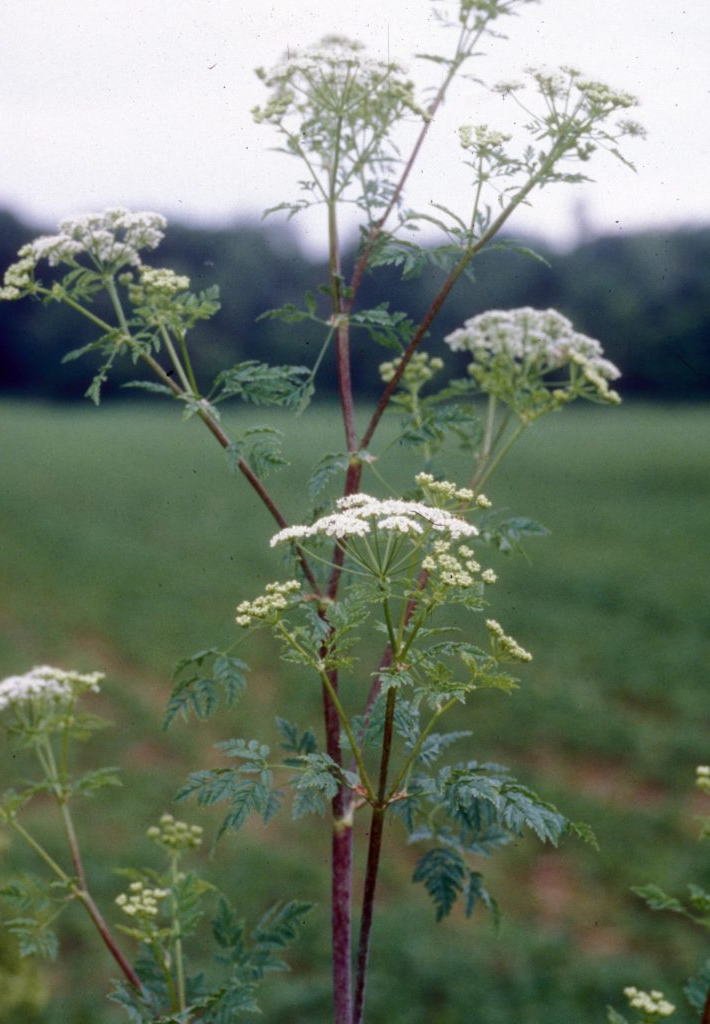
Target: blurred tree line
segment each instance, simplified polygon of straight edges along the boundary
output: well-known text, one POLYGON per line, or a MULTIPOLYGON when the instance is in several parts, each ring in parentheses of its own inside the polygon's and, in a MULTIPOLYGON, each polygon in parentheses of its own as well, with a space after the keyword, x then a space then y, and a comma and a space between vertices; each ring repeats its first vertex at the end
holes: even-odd
MULTIPOLYGON (((464 278, 457 285, 433 333, 438 340, 471 316, 488 308, 555 307, 571 319, 579 330, 600 340, 610 358, 623 370, 622 394, 650 398, 697 399, 708 392, 710 376, 710 229, 679 229, 593 239, 564 254, 550 252, 542 245, 531 245, 550 265, 513 250, 482 253, 474 267, 475 281, 464 278)), ((194 291, 218 283, 223 306, 218 315, 194 331, 191 349, 201 381, 209 381, 221 370, 245 359, 311 365, 320 350, 323 336, 311 325, 257 319, 264 311, 291 302, 301 307, 306 289, 315 292, 327 278, 326 265, 304 257, 296 232, 243 222, 224 228, 199 228, 172 224, 161 247, 148 261, 190 275, 194 291)), ((81 398, 92 374, 85 360, 61 364, 63 354, 93 339, 94 331, 63 306, 53 306, 50 316, 37 302, 0 303, 0 393, 60 400, 81 398)), ((386 266, 367 278, 360 294, 359 308, 371 308, 388 301, 391 310, 405 310, 414 321, 423 315, 443 276, 432 266, 417 280, 402 281, 398 270, 386 266)), ((356 332, 353 340, 356 382, 365 388, 378 386, 377 365, 395 355, 356 332)), ((19 246, 39 234, 8 212, 0 212, 0 275, 14 259, 19 246)), ((325 359, 318 383, 321 396, 335 390, 333 366, 325 359)), ((105 396, 136 375, 125 361, 113 375, 105 396)), ((454 357, 442 346, 439 352, 453 364, 454 357)))

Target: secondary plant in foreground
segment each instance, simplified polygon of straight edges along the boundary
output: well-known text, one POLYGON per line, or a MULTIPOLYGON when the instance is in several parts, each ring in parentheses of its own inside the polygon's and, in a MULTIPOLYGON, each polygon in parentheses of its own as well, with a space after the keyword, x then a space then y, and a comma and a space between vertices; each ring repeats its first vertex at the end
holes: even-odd
POLYGON ((275 905, 254 928, 248 929, 225 898, 195 872, 184 867, 183 858, 202 843, 202 827, 181 822, 168 813, 147 831, 164 859, 164 869, 122 869, 127 888, 116 897, 113 913, 100 910, 92 893, 73 814, 76 803, 104 787, 119 784, 117 769, 103 767, 79 775, 72 769, 73 746, 108 724, 84 708, 85 698, 98 691, 103 674, 67 672, 51 666, 39 666, 24 675, 9 677, 0 683, 0 726, 16 749, 39 774, 19 789, 5 791, 0 802, 0 821, 30 848, 37 863, 46 869, 42 879, 29 874, 1 886, 0 893, 10 908, 7 929, 18 938, 22 955, 37 954, 53 959, 57 951, 56 922, 65 909, 76 903, 84 909, 122 976, 110 998, 125 1008, 134 1022, 199 1020, 220 1023, 257 1009, 256 993, 266 972, 285 969, 280 953, 295 937, 310 905, 296 901, 275 905), (66 839, 67 861, 48 850, 33 828, 22 823, 27 806, 48 796, 54 805, 66 839), (190 951, 205 953, 194 941, 211 902, 213 906, 211 928, 215 949, 213 972, 189 973, 190 951), (138 955, 133 966, 128 949, 138 944, 138 955), (129 938, 129 943, 119 942, 119 931, 129 938))
MULTIPOLYGON (((710 927, 710 892, 699 884, 689 882, 687 898, 681 900, 668 894, 659 884, 652 883, 636 887, 632 890, 644 900, 653 911, 666 911, 680 915, 707 931, 710 927)), ((688 980, 683 991, 689 1005, 694 1012, 694 1018, 704 1024, 710 1024, 710 958, 707 958, 695 976, 688 980)), ((710 796, 710 765, 701 765, 696 768, 696 786, 705 796, 710 796)), ((706 842, 710 837, 710 816, 705 815, 700 818, 699 841, 706 842)), ((655 1018, 648 1013, 648 1020, 654 1022, 662 1016, 670 1016, 675 1007, 670 1006, 666 1001, 662 1001, 664 1013, 657 1009, 655 1018)), ((608 1020, 613 1024, 627 1024, 624 1018, 610 1007, 608 1020)), ((652 997, 661 994, 651 993, 652 997)))
MULTIPOLYGON (((401 66, 368 59, 359 45, 335 36, 260 73, 269 95, 254 117, 277 132, 284 151, 301 165, 301 196, 282 205, 290 214, 321 205, 329 258, 328 278, 298 306, 290 304, 263 314, 284 323, 307 323, 321 352, 310 365, 271 365, 253 360, 225 369, 205 388, 194 370, 188 339, 192 326, 218 311, 216 289, 193 294, 188 278, 146 262, 166 227, 160 215, 113 209, 63 221, 58 233, 27 244, 5 276, 0 299, 65 304, 96 327, 96 340, 66 358, 98 354, 101 362, 87 393, 96 403, 115 360, 127 357, 149 373, 136 384, 180 402, 185 416, 200 418, 275 522, 272 544, 291 564, 258 595, 240 594, 235 618, 245 644, 252 629, 269 629, 282 654, 322 697, 322 733, 278 717, 269 743, 240 736, 220 742, 217 764, 189 775, 177 798, 227 806, 220 833, 238 829, 253 812, 268 823, 288 799, 294 816, 328 813, 331 853, 331 929, 334 1024, 360 1024, 365 1015, 365 994, 385 821, 393 816, 422 851, 412 877, 427 890, 440 919, 460 900, 468 916, 480 905, 498 914, 481 872, 481 860, 528 831, 553 845, 569 834, 592 839, 586 826, 574 823, 470 744, 469 732, 442 728, 460 705, 491 689, 511 693, 532 654, 488 611, 497 576, 488 559, 494 549, 518 550, 522 538, 545 531, 527 518, 497 513, 482 490, 511 446, 533 422, 579 398, 615 405, 617 372, 599 346, 554 310, 493 311, 471 319, 442 341, 471 357, 465 374, 435 386, 445 367, 435 321, 449 294, 518 208, 543 186, 584 181, 583 169, 597 148, 621 157, 618 144, 641 130, 624 115, 635 100, 566 67, 557 72, 528 69, 528 87, 507 82, 496 88, 526 109, 528 141, 514 147, 508 134, 483 125, 463 125, 460 134, 461 154, 472 175, 467 207, 456 211, 439 202, 420 212, 405 205, 406 185, 443 101, 499 19, 529 6, 527 0, 462 0, 450 16, 437 7, 454 43, 446 53, 426 55, 442 70, 439 89, 425 104, 401 66), (305 523, 293 524, 267 488, 266 475, 283 465, 279 431, 270 424, 232 435, 221 420, 219 404, 234 397, 303 414, 317 385, 324 352, 334 346, 343 440, 328 439, 316 455, 308 490, 313 508, 305 523), (438 290, 420 324, 385 304, 370 310, 358 301, 363 276, 387 265, 438 278, 438 290), (420 455, 420 469, 400 496, 383 476, 378 427, 390 409, 401 414, 397 439, 420 455), (351 344, 357 336, 357 358, 379 362, 383 388, 375 404, 356 417, 351 344), (360 213, 360 242, 351 273, 344 273, 340 227, 344 203, 360 213), (469 454, 465 480, 445 480, 440 458, 454 444, 469 454), (419 123, 412 151, 403 160, 392 135, 404 121, 419 123), (367 842, 355 921, 353 853, 355 840, 367 842), (437 242, 424 248, 413 233, 422 223, 439 230, 437 242), (450 749, 469 747, 459 760, 449 760, 450 749)), ((306 905, 286 903, 254 931, 250 945, 227 903, 222 901, 212 932, 233 970, 205 992, 184 970, 185 942, 199 924, 195 909, 209 889, 180 866, 198 833, 165 817, 152 833, 168 860, 165 872, 135 872, 118 902, 122 925, 143 951, 134 968, 125 963, 114 938, 102 936, 125 976, 117 995, 136 1021, 236 1020, 249 1004, 274 948, 292 938, 306 905)), ((230 706, 246 686, 246 665, 231 652, 208 648, 180 662, 166 720, 212 714, 220 699, 230 706)), ((88 890, 34 847, 69 897, 87 902, 88 890)), ((10 796, 6 822, 33 845, 23 826, 10 796)))

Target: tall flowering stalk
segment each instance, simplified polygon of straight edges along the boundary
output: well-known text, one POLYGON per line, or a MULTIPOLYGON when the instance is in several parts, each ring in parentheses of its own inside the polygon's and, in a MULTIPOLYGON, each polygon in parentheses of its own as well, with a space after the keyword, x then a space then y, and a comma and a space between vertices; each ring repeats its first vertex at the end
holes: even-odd
MULTIPOLYGON (((240 828, 251 812, 270 821, 290 790, 294 817, 330 809, 334 1024, 359 1024, 364 1019, 367 974, 385 820, 393 814, 424 851, 414 872, 442 919, 460 899, 468 916, 479 905, 498 913, 477 862, 526 830, 555 845, 568 833, 590 840, 589 829, 569 821, 499 765, 477 760, 439 763, 465 732, 439 732, 441 720, 484 688, 511 692, 519 683, 512 673, 532 656, 486 609, 496 574, 486 561, 491 546, 509 550, 538 525, 497 515, 481 489, 524 428, 579 397, 614 404, 619 399, 608 383, 619 375, 595 341, 580 334, 555 310, 494 311, 473 318, 444 340, 451 350, 470 353, 469 373, 434 390, 432 382, 443 371, 442 348, 423 350, 448 295, 515 212, 541 187, 585 180, 579 169, 600 148, 621 158, 620 140, 642 134, 636 123, 616 116, 633 106, 633 98, 566 68, 557 73, 528 69, 533 98, 511 81, 495 87, 527 110, 530 145, 514 152, 509 135, 484 125, 462 125, 458 139, 473 182, 467 208, 457 212, 440 203, 423 212, 404 207, 405 188, 442 103, 499 19, 522 11, 533 0, 460 0, 452 16, 445 4, 435 10, 455 39, 448 54, 427 54, 441 69, 441 84, 428 104, 420 103, 412 79, 398 63, 369 60, 360 45, 338 35, 258 73, 269 93, 254 118, 279 133, 283 151, 302 165, 301 196, 278 206, 293 215, 310 206, 322 206, 330 265, 320 301, 308 292, 302 309, 291 305, 264 314, 286 323, 306 321, 322 340, 321 352, 312 366, 273 366, 251 360, 225 370, 204 391, 196 378, 187 341, 190 329, 219 308, 215 288, 195 295, 187 278, 143 260, 159 244, 165 225, 159 215, 113 209, 63 222, 58 233, 23 247, 0 288, 0 300, 34 299, 68 305, 97 328, 97 340, 66 358, 98 352, 103 359, 87 393, 96 403, 115 359, 128 356, 154 377, 138 384, 180 401, 186 416, 201 419, 278 526, 271 543, 294 555, 288 580, 273 580, 259 596, 241 599, 235 617, 241 630, 269 629, 286 659, 299 665, 322 692, 324 737, 277 718, 280 754, 259 740, 231 739, 218 745, 228 764, 192 773, 177 798, 229 805, 220 833, 240 828), (219 403, 235 397, 301 412, 309 405, 325 349, 334 345, 345 450, 321 453, 309 485, 314 503, 338 479, 343 495, 300 525, 291 524, 266 487, 265 476, 282 463, 276 430, 264 427, 231 437, 220 420, 219 403), (388 308, 364 309, 358 302, 364 274, 385 265, 399 266, 407 276, 444 268, 440 288, 419 324, 388 308), (384 497, 376 463, 379 421, 390 408, 402 414, 398 439, 420 450, 423 466, 408 494, 384 497), (383 389, 358 432, 352 374, 351 331, 397 352, 380 367, 383 389), (368 839, 356 944, 352 919, 354 825, 365 815, 368 839), (350 276, 345 275, 339 224, 344 202, 360 211, 361 241, 350 276), (471 452, 470 482, 443 480, 437 464, 441 449, 454 443, 471 452), (420 126, 411 153, 402 157, 392 134, 406 120, 420 126), (437 244, 422 249, 412 232, 423 220, 441 232, 437 244), (468 632, 460 639, 448 616, 455 605, 470 613, 468 632), (97 315, 92 302, 100 292, 108 296, 111 316, 97 315), (483 423, 471 402, 484 402, 483 423)), ((164 885, 137 878, 119 900, 120 909, 135 920, 134 936, 152 949, 157 972, 120 996, 141 1021, 167 1002, 178 1015, 169 1020, 220 1020, 224 1007, 191 989, 181 969, 183 926, 175 923, 177 882, 174 861, 164 885)), ((210 648, 180 663, 166 718, 211 714, 220 695, 231 704, 245 687, 243 661, 210 648)), ((292 937, 299 908, 282 925, 281 938, 292 937)), ((226 909, 216 935, 231 934, 226 909)), ((233 980, 232 991, 247 999, 253 993, 233 980)))

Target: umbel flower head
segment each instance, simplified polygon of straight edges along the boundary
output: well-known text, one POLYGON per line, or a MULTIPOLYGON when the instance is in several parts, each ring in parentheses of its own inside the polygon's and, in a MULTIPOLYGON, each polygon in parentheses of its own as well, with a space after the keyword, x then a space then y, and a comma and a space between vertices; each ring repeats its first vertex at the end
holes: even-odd
POLYGON ((139 266, 141 262, 140 250, 157 248, 164 235, 166 220, 160 214, 152 212, 131 212, 122 208, 108 208, 102 212, 83 215, 62 220, 58 234, 42 236, 21 247, 18 253, 19 260, 8 268, 4 277, 4 287, 0 288, 0 300, 12 300, 20 298, 34 291, 36 267, 41 260, 46 260, 50 267, 64 266, 114 272, 125 266, 139 266))
POLYGON ((172 815, 165 813, 159 820, 159 825, 150 827, 147 831, 147 835, 158 845, 174 853, 187 849, 193 849, 199 847, 202 841, 203 830, 201 826, 193 825, 177 820, 172 815))
POLYGON ((123 893, 118 896, 115 901, 122 911, 130 917, 148 919, 157 917, 159 912, 159 902, 169 896, 169 890, 163 888, 151 887, 146 886, 142 881, 135 881, 130 883, 128 893, 123 893))
MULTIPOLYGON (((340 196, 353 185, 358 189, 362 178, 387 170, 398 158, 394 146, 388 141, 390 129, 405 118, 427 116, 416 101, 414 86, 399 63, 368 58, 361 44, 339 35, 329 35, 312 48, 289 52, 272 70, 257 69, 257 74, 270 92, 267 101, 251 111, 256 122, 273 125, 285 139, 284 151, 301 159, 307 164, 309 180, 301 185, 309 195, 292 206, 294 212, 317 201, 323 201, 329 178, 340 196)), ((369 196, 380 204, 385 201, 383 195, 369 196)))
POLYGON ((665 999, 662 992, 654 990, 649 993, 638 989, 634 986, 629 986, 624 989, 624 993, 632 1009, 640 1010, 643 1014, 643 1024, 648 1024, 670 1017, 675 1012, 675 1006, 665 999))
POLYGON ((49 666, 36 666, 24 675, 9 676, 0 683, 0 713, 6 709, 31 704, 66 704, 75 697, 87 692, 96 692, 104 675, 98 672, 82 674, 49 666))
MULTIPOLYGON (((272 547, 288 541, 299 541, 310 538, 337 539, 364 537, 374 532, 407 537, 420 537, 431 531, 453 540, 474 536, 478 534, 477 528, 458 515, 444 509, 420 502, 397 499, 380 499, 361 493, 339 499, 336 504, 337 512, 317 519, 312 525, 297 525, 279 531, 270 541, 272 547)), ((465 498, 473 498, 472 492, 465 491, 465 498)), ((454 486, 454 498, 459 495, 454 486)))
POLYGON ((301 589, 301 585, 298 580, 291 580, 284 582, 274 582, 267 584, 264 593, 252 601, 242 601, 237 607, 236 623, 246 628, 255 625, 272 624, 276 622, 293 601, 296 595, 301 589))
POLYGON ((510 406, 521 418, 531 420, 578 397, 614 404, 621 402, 618 394, 609 387, 609 381, 620 377, 619 369, 604 356, 600 342, 576 331, 570 321, 554 309, 540 310, 525 307, 507 311, 495 310, 474 316, 444 339, 453 351, 468 351, 472 357, 469 372, 483 390, 510 406))

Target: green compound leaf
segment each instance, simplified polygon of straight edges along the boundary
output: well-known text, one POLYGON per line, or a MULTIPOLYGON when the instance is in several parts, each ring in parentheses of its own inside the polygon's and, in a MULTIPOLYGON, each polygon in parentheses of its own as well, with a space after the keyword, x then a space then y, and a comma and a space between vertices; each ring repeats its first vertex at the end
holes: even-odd
POLYGON ((494 926, 498 927, 500 920, 500 911, 497 902, 490 894, 484 884, 481 873, 474 871, 469 871, 469 877, 466 885, 465 900, 465 913, 467 917, 471 917, 477 905, 482 904, 492 915, 494 926))
POLYGON ((418 862, 413 875, 413 881, 423 883, 436 909, 436 920, 438 921, 449 914, 455 902, 463 892, 468 879, 468 869, 461 855, 453 850, 439 847, 428 851, 418 862))
POLYGON ((227 829, 239 829, 252 812, 259 814, 264 822, 268 823, 281 806, 282 794, 273 788, 273 774, 266 760, 270 749, 257 741, 229 740, 216 746, 231 757, 238 758, 242 763, 230 768, 198 771, 190 774, 174 799, 178 801, 195 796, 199 805, 208 806, 225 801, 230 803, 230 810, 221 825, 217 835, 218 840, 227 829))
POLYGON ((186 721, 191 711, 200 721, 209 718, 222 700, 226 706, 232 706, 246 688, 245 672, 249 667, 241 660, 227 655, 215 648, 206 648, 178 662, 173 675, 177 680, 167 705, 163 728, 168 728, 178 714, 186 721))
POLYGON ((372 339, 382 346, 402 352, 414 335, 415 325, 403 312, 389 312, 389 302, 385 301, 374 308, 360 311, 351 315, 350 322, 352 327, 365 329, 372 339))
POLYGON ((668 895, 661 887, 653 883, 644 886, 632 887, 632 892, 644 899, 649 908, 653 910, 669 911, 687 916, 691 916, 685 906, 677 899, 668 895))
POLYGON ((302 407, 304 396, 311 378, 311 370, 305 366, 293 365, 274 366, 253 360, 249 360, 236 365, 230 369, 222 372, 215 379, 214 386, 217 392, 212 401, 219 402, 236 395, 253 404, 280 406, 291 408, 302 407))
POLYGON ((145 1005, 143 1000, 133 987, 124 982, 114 982, 115 987, 107 996, 108 1000, 120 1006, 127 1015, 131 1024, 148 1024, 154 1020, 154 1014, 145 1005))
POLYGON ((447 434, 453 434, 465 450, 470 450, 479 443, 482 431, 479 417, 471 406, 452 405, 442 406, 433 405, 424 400, 421 408, 416 414, 404 420, 402 424, 401 441, 405 444, 416 448, 425 445, 437 447, 443 443, 447 434))
MULTIPOLYGON (((314 731, 310 727, 302 732, 297 724, 277 716, 276 720, 277 728, 282 740, 279 745, 281 749, 298 755, 314 753, 317 749, 317 741, 314 731)), ((296 759, 286 759, 286 764, 299 764, 296 759)))
POLYGON ((706 918, 710 911, 710 893, 698 885, 691 883, 688 887, 690 899, 690 904, 694 911, 706 918))
POLYGON ((205 911, 204 906, 204 896, 214 893, 215 887, 201 878, 193 872, 179 875, 177 882, 173 884, 172 889, 176 904, 176 917, 181 936, 186 936, 194 933, 205 911))
POLYGON ((271 472, 289 464, 281 455, 281 442, 283 434, 280 430, 264 425, 260 425, 248 430, 238 439, 231 444, 226 450, 229 465, 232 472, 236 474, 238 470, 238 464, 241 459, 245 460, 254 474, 260 479, 264 478, 271 472))
POLYGON ((107 786, 122 786, 120 767, 107 767, 87 772, 72 781, 69 788, 73 795, 84 796, 90 796, 98 790, 107 786))
POLYGON ((55 960, 58 949, 58 940, 53 927, 60 913, 73 899, 71 880, 46 884, 27 875, 13 880, 0 888, 0 899, 6 902, 17 916, 2 920, 9 933, 18 939, 20 957, 35 955, 51 961, 55 960))
POLYGON ((292 814, 293 820, 297 820, 309 814, 317 814, 322 817, 326 811, 326 802, 320 791, 313 789, 296 789, 294 793, 292 804, 292 814))
POLYGON ((480 532, 481 540, 492 545, 504 553, 508 554, 513 552, 525 555, 525 551, 521 543, 524 538, 548 536, 550 531, 541 524, 527 517, 506 515, 504 509, 493 513, 488 513, 480 518, 480 532))
POLYGON ((298 759, 294 759, 303 770, 291 779, 291 783, 296 791, 306 790, 314 791, 327 799, 332 799, 336 794, 340 785, 346 786, 352 789, 360 785, 359 775, 344 769, 329 755, 323 752, 302 755, 298 759))
POLYGON ((400 268, 403 281, 418 278, 426 268, 428 260, 427 252, 420 246, 402 239, 396 239, 383 235, 380 242, 374 249, 368 261, 370 267, 387 266, 394 266, 400 268))
POLYGON ((239 955, 243 950, 245 929, 244 924, 225 898, 221 897, 219 901, 217 913, 212 922, 212 931, 216 942, 223 949, 229 949, 234 951, 239 955))
POLYGON ((243 765, 240 770, 245 772, 261 770, 270 752, 270 748, 257 740, 231 739, 215 744, 216 748, 222 750, 227 756, 253 762, 253 766, 243 765))
POLYGON ((690 1005, 699 1013, 703 1012, 710 988, 710 959, 708 959, 697 974, 690 978, 684 987, 683 991, 690 1005))
POLYGON ((339 452, 325 454, 317 463, 308 483, 310 496, 312 500, 316 499, 336 474, 347 471, 351 456, 346 452, 339 452))
POLYGON ((501 792, 501 803, 499 811, 502 823, 512 831, 519 834, 526 828, 532 830, 542 842, 549 842, 556 847, 561 838, 567 833, 568 820, 550 804, 543 801, 532 791, 520 785, 505 785, 501 792))
POLYGON ((58 950, 58 938, 45 921, 29 917, 17 917, 4 922, 9 933, 15 936, 19 944, 19 953, 22 958, 33 955, 51 961, 55 961, 58 950))
POLYGON ((283 904, 277 903, 266 912, 252 932, 252 938, 259 947, 273 950, 286 948, 297 938, 305 918, 312 908, 313 904, 294 900, 283 904))
POLYGON ((224 819, 217 833, 217 840, 229 829, 237 831, 242 826, 251 813, 258 813, 266 825, 280 808, 280 802, 279 795, 273 792, 268 784, 261 779, 245 779, 232 786, 229 798, 231 806, 231 810, 224 819))
POLYGON ((175 801, 179 802, 192 796, 197 796, 198 805, 209 806, 220 801, 230 799, 233 787, 239 782, 239 770, 231 768, 214 770, 205 769, 190 773, 186 781, 176 794, 175 801))
MULTIPOLYGON (((519 835, 527 829, 533 831, 541 841, 557 846, 559 842, 570 830, 570 822, 550 804, 542 800, 531 790, 515 782, 501 766, 472 764, 465 767, 448 767, 441 770, 438 782, 442 798, 452 819, 467 827, 468 817, 479 814, 478 801, 487 801, 495 811, 497 823, 513 835, 519 835)), ((576 826, 574 832, 579 835, 585 831, 583 826, 576 826)))
POLYGON ((417 761, 427 766, 433 765, 451 745, 460 740, 472 736, 472 731, 458 731, 447 733, 431 733, 425 740, 421 747, 417 756, 417 761))

